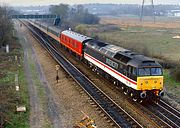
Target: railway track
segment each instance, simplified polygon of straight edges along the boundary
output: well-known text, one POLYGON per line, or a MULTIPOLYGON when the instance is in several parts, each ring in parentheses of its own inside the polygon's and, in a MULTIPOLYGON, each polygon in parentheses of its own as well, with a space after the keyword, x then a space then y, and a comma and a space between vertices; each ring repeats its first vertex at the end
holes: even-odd
POLYGON ((83 74, 72 64, 51 46, 46 39, 42 38, 42 35, 39 35, 39 33, 35 32, 32 28, 28 27, 33 34, 39 41, 43 46, 44 48, 48 50, 48 51, 52 56, 63 68, 83 89, 89 96, 101 109, 112 121, 116 127, 120 127, 125 128, 129 127, 136 128, 142 128, 141 124, 140 124, 124 110, 117 104, 108 96, 102 91, 93 83, 83 74))
MULTIPOLYGON (((49 52, 58 62, 71 77, 75 80, 99 107, 110 118, 114 123, 117 127, 142 127, 137 121, 124 110, 117 104, 108 96, 103 92, 85 76, 73 65, 56 51, 53 47, 49 45, 48 41, 42 38, 41 36, 37 37, 37 34, 35 38, 40 38, 42 44, 49 52)), ((146 107, 145 106, 147 114, 149 115, 147 116, 141 112, 137 111, 136 112, 141 116, 148 120, 148 116, 150 120, 151 124, 154 124, 154 127, 175 127, 179 128, 180 124, 179 123, 179 119, 180 115, 178 111, 174 109, 170 108, 170 106, 164 102, 162 101, 158 104, 154 104, 150 106, 146 107), (170 113, 167 114, 168 110, 170 113)), ((131 105, 130 106, 135 110, 131 105)))
POLYGON ((172 128, 180 128, 180 112, 169 105, 162 100, 161 100, 157 103, 156 103, 146 106, 146 108, 148 108, 150 110, 163 121, 167 123, 167 127, 168 126, 172 128))

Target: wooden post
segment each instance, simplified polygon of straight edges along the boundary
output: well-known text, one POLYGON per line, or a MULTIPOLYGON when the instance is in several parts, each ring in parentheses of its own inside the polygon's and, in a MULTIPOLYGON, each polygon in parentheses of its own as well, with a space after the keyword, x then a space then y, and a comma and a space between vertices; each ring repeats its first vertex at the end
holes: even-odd
POLYGON ((61 66, 57 65, 55 67, 57 74, 56 73, 56 78, 57 84, 59 79, 58 72, 60 67, 61 66))
POLYGON ((9 53, 9 45, 7 43, 6 48, 6 53, 9 53))

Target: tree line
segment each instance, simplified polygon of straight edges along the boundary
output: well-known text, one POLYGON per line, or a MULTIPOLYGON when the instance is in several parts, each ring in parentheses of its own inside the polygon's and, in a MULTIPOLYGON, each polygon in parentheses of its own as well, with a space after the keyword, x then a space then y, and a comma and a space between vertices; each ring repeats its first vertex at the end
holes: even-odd
POLYGON ((96 16, 92 14, 89 13, 88 9, 85 9, 82 5, 70 6, 66 4, 60 4, 58 5, 52 5, 49 9, 49 11, 53 14, 55 14, 60 17, 61 21, 61 23, 66 22, 76 23, 91 24, 96 24, 98 23, 100 19, 96 16))
POLYGON ((10 12, 8 7, 4 6, 0 6, 0 49, 3 45, 4 46, 12 41, 12 39, 13 31, 12 33, 13 28, 13 24, 11 19, 9 19, 10 12))

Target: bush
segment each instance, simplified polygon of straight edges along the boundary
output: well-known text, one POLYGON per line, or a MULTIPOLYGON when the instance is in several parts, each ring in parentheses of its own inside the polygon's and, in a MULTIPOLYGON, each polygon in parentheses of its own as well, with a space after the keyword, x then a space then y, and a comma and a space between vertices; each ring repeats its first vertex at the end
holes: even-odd
POLYGON ((175 67, 170 69, 170 75, 178 82, 180 82, 180 63, 177 63, 179 64, 175 67))
POLYGON ((82 34, 86 35, 87 33, 87 27, 84 25, 79 25, 75 27, 75 31, 76 31, 82 34))

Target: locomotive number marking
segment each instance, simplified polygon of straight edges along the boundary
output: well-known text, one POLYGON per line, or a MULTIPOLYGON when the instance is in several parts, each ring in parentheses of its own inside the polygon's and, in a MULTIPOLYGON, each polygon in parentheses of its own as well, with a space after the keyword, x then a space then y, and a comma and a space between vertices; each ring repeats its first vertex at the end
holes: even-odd
POLYGON ((106 59, 106 63, 115 68, 118 69, 118 64, 115 62, 107 58, 106 59))

